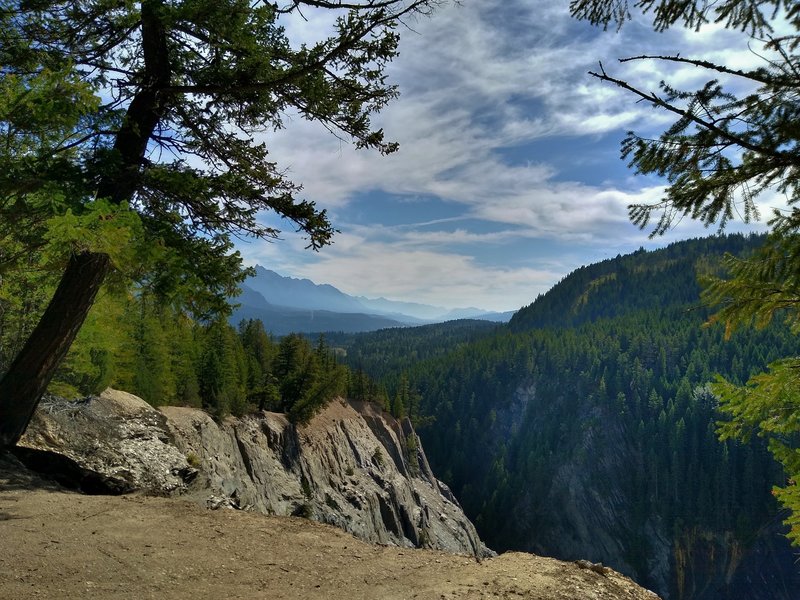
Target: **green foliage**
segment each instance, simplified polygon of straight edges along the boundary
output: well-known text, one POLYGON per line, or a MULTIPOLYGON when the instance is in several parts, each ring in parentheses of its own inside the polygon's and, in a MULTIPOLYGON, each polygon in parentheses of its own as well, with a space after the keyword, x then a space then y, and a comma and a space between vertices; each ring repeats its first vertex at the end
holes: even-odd
POLYGON ((201 461, 198 455, 193 452, 189 452, 186 457, 188 464, 193 468, 199 468, 201 464, 201 461))
POLYGON ((772 234, 764 245, 751 255, 744 257, 726 255, 724 262, 728 277, 708 277, 704 279, 703 301, 717 309, 711 320, 724 323, 729 332, 737 327, 753 325, 760 328, 766 327, 776 315, 785 321, 796 334, 800 329, 800 313, 796 308, 800 297, 800 236, 772 234))
MULTIPOLYGON (((638 0, 632 5, 644 14, 653 13, 653 28, 657 31, 663 31, 677 24, 692 29, 699 29, 702 25, 710 23, 721 23, 727 28, 738 29, 749 32, 754 35, 762 35, 771 31, 770 20, 781 6, 789 4, 778 0, 723 0, 719 2, 709 2, 705 0, 638 0)), ((626 0, 571 0, 570 7, 573 16, 607 28, 611 23, 620 27, 632 18, 630 3, 626 0)), ((794 7, 789 13, 797 16, 797 11, 794 7)))
POLYGON ((293 516, 307 519, 311 519, 313 516, 313 506, 309 503, 304 503, 295 508, 295 510, 290 514, 293 516))
POLYGON ((406 461, 409 467, 410 473, 414 476, 419 475, 420 471, 419 456, 418 452, 419 450, 419 445, 417 435, 412 432, 405 439, 405 443, 404 448, 406 461))
MULTIPOLYGON (((390 381, 406 381, 421 395, 420 415, 431 420, 419 431, 433 470, 445 479, 492 548, 535 550, 532 540, 545 538, 554 525, 551 486, 566 463, 579 471, 596 498, 622 504, 631 516, 631 531, 619 535, 644 576, 648 554, 636 532, 657 521, 676 536, 693 528, 737 535, 744 545, 777 512, 771 488, 782 479, 762 440, 746 446, 732 439, 718 440, 715 432, 720 416, 717 399, 704 385, 718 372, 741 384, 773 360, 800 350, 796 337, 779 322, 761 330, 733 330, 727 343, 723 326, 702 327, 710 312, 700 302, 696 273, 719 273, 724 252, 748 255, 764 238, 735 235, 679 243, 654 252, 640 252, 579 269, 515 316, 510 326, 444 351, 386 377, 390 381), (616 461, 630 468, 609 471, 607 465, 616 461), (508 514, 519 515, 510 523, 508 514)), ((362 334, 366 341, 352 343, 364 364, 395 364, 389 331, 383 344, 368 345, 374 334, 362 334), (374 357, 364 351, 372 346, 374 357)), ((426 339, 421 330, 417 341, 421 349, 436 345, 436 334, 426 339)), ((398 329, 398 341, 408 334, 398 329)))
POLYGON ((242 352, 234 331, 224 320, 216 320, 205 329, 201 358, 200 389, 204 407, 212 411, 219 416, 231 413, 239 415, 243 413, 245 404, 245 390, 243 384, 244 364, 242 352))
MULTIPOLYGON (((798 274, 800 270, 800 133, 797 124, 800 119, 797 90, 800 85, 800 4, 778 0, 724 0, 719 2, 664 0, 643 0, 633 6, 654 15, 653 28, 659 32, 676 25, 696 30, 710 21, 749 34, 751 44, 760 43, 762 63, 754 68, 739 68, 693 57, 642 55, 627 59, 690 65, 703 70, 712 78, 697 90, 681 90, 664 81, 656 93, 609 75, 602 66, 594 76, 625 90, 656 108, 677 115, 677 120, 656 139, 639 137, 631 131, 622 143, 622 155, 637 172, 665 177, 668 184, 663 201, 653 205, 629 206, 630 219, 643 228, 658 214, 652 235, 662 234, 684 216, 724 227, 737 213, 746 221, 758 216, 755 199, 766 192, 778 193, 787 199, 788 211, 775 210, 770 224, 772 231, 763 249, 749 257, 726 257, 727 275, 714 274, 706 279, 705 302, 719 310, 710 320, 725 323, 727 339, 738 325, 767 326, 776 316, 786 320, 794 332, 798 333, 798 274), (774 35, 778 21, 790 32, 785 35, 774 35)), ((770 371, 751 378, 746 385, 720 378, 713 388, 721 397, 722 409, 729 420, 719 425, 722 438, 748 440, 754 430, 768 441, 769 450, 794 482, 798 473, 798 406, 790 401, 796 358, 770 364, 770 371)), ((573 0, 570 5, 573 15, 597 25, 622 24, 632 17, 626 0, 573 0)), ((800 544, 800 497, 793 482, 775 493, 791 511, 792 540, 800 544)))
POLYGON ((409 399, 410 393, 408 377, 404 374, 401 377, 396 394, 391 405, 391 412, 394 417, 401 420, 408 414, 409 399))
POLYGON ((417 327, 385 329, 367 333, 353 334, 330 332, 326 334, 326 339, 332 346, 343 348, 346 363, 358 371, 367 372, 375 378, 391 377, 402 372, 418 361, 447 354, 457 347, 495 333, 499 326, 491 322, 474 320, 457 320, 444 323, 417 327))
POLYGON ((95 304, 77 338, 72 350, 60 367, 49 390, 53 393, 68 397, 99 393, 111 384, 116 368, 116 355, 126 340, 121 330, 113 325, 121 323, 122 305, 112 296, 104 295, 95 304))
POLYGON ((86 203, 78 215, 69 207, 64 214, 50 218, 45 223, 44 239, 47 243, 48 252, 63 262, 71 253, 94 252, 107 254, 116 268, 129 272, 136 263, 138 258, 133 242, 142 236, 141 222, 138 213, 129 209, 127 203, 112 205, 106 199, 86 203))
MULTIPOLYGON (((399 18, 431 11, 429 1, 334 4, 301 1, 287 7, 242 1, 165 3, 157 0, 110 6, 103 1, 54 2, 11 2, 0 13, 3 71, 0 77, 0 135, 4 140, 0 154, 0 221, 18 228, 17 240, 28 248, 46 245, 61 254, 81 249, 110 254, 123 273, 140 281, 154 281, 172 296, 192 303, 192 291, 210 290, 209 309, 225 309, 221 302, 239 279, 239 258, 229 243, 232 234, 274 239, 280 231, 260 224, 259 211, 274 211, 306 234, 313 249, 328 244, 333 232, 325 212, 297 196, 300 187, 286 179, 285 172, 268 159, 266 146, 258 139, 262 132, 284 127, 284 114, 297 114, 355 141, 356 145, 391 152, 397 147, 371 126, 370 116, 398 94, 385 78, 385 67, 397 54, 399 18), (315 21, 332 12, 333 27, 319 39, 301 45, 289 39, 283 24, 309 4, 315 21), (137 269, 117 255, 129 247, 121 242, 128 235, 140 241, 137 269)), ((194 300, 198 312, 207 307, 194 300)))
MULTIPOLYGON (((156 295, 141 290, 134 296, 107 293, 100 297, 49 388, 51 393, 72 397, 98 393, 110 385, 138 395, 153 405, 178 405, 202 407, 219 418, 229 414, 241 415, 253 410, 284 411, 294 423, 306 423, 335 397, 344 396, 356 375, 337 361, 335 354, 321 338, 315 347, 301 335, 288 336, 277 343, 267 334, 260 320, 243 321, 236 330, 221 318, 203 325, 156 295)), ((21 303, 15 287, 4 286, 4 308, 0 338, 4 345, 22 335, 28 322, 26 312, 14 309, 21 303)), ((357 377, 364 389, 371 393, 359 399, 384 403, 386 395, 362 372, 357 377)))
POLYGON ((281 403, 279 409, 285 412, 294 423, 305 423, 334 397, 341 395, 345 392, 347 376, 346 370, 337 363, 321 339, 316 349, 312 349, 310 343, 300 334, 291 334, 281 340, 274 363, 274 371, 277 378, 281 381, 280 388, 281 403))
MULTIPOLYGON (((384 72, 398 51, 398 28, 406 17, 429 13, 436 0, 356 0, 347 3, 300 0, 286 5, 240 0, 109 2, 102 0, 10 1, 0 5, 0 258, 0 275, 22 263, 25 255, 35 253, 49 271, 63 273, 51 300, 0 380, 0 446, 16 444, 45 389, 67 353, 109 273, 121 284, 135 282, 137 291, 157 294, 175 309, 184 309, 205 322, 231 311, 228 301, 247 274, 233 245, 233 238, 276 239, 281 232, 260 217, 270 211, 304 234, 311 249, 328 245, 334 232, 325 211, 299 196, 301 187, 269 158, 264 134, 283 127, 286 114, 313 121, 356 146, 388 153, 397 149, 369 119, 397 94, 384 72), (317 40, 290 39, 285 24, 293 18, 307 19, 305 11, 321 26, 307 29, 321 34, 317 40)), ((244 387, 229 382, 201 382, 221 410, 239 413, 247 407, 244 387)), ((205 350, 204 362, 221 375, 242 357, 205 350)), ((138 385, 154 398, 173 393, 159 388, 145 371, 138 385)), ((303 399, 308 406, 297 417, 305 420, 318 400, 303 399)), ((107 371, 102 354, 93 359, 99 371, 107 371)), ((198 387, 189 382, 183 392, 190 398, 198 387)))
MULTIPOLYGON (((797 69, 800 22, 800 8, 785 4, 785 16, 793 32, 785 36, 770 36, 784 3, 779 0, 727 0, 717 3, 668 0, 650 0, 636 3, 636 7, 655 14, 654 29, 662 30, 676 24, 697 30, 703 23, 713 22, 748 32, 754 42, 762 40, 764 59, 759 67, 744 70, 692 57, 642 55, 623 60, 644 60, 691 65, 706 71, 711 78, 697 90, 681 90, 664 81, 658 91, 642 90, 628 82, 609 75, 602 66, 594 76, 628 91, 656 108, 677 115, 677 120, 657 138, 641 137, 630 131, 622 144, 622 155, 638 173, 653 174, 666 178, 668 185, 663 200, 653 205, 636 205, 629 207, 632 221, 644 228, 658 215, 652 235, 662 234, 684 216, 722 227, 738 213, 745 221, 758 216, 755 198, 767 191, 783 193, 792 205, 800 198, 800 138, 796 126, 800 113, 795 97, 800 80, 797 69), (747 91, 738 95, 730 90, 742 90, 742 82, 747 91)), ((596 24, 622 23, 630 18, 628 3, 615 0, 574 0, 571 5, 573 14, 596 24)), ((798 208, 792 208, 789 214, 778 216, 795 230, 800 222, 798 208)))
POLYGON ((510 321, 512 331, 523 331, 544 327, 579 325, 600 318, 626 314, 636 310, 646 310, 653 307, 683 304, 698 306, 701 287, 698 276, 708 278, 721 270, 723 260, 743 260, 743 258, 722 259, 724 253, 739 257, 751 253, 764 243, 765 236, 745 236, 736 234, 690 240, 672 244, 660 251, 648 253, 643 250, 579 268, 530 305, 519 310, 510 321), (664 280, 671 281, 669 286, 662 285, 664 280))
POLYGON ((261 410, 277 408, 280 403, 280 394, 276 378, 273 372, 273 362, 276 356, 277 348, 271 338, 265 331, 261 320, 250 320, 239 322, 239 334, 246 354, 248 378, 247 385, 249 402, 256 405, 261 410))
POLYGON ((53 288, 52 274, 40 266, 39 253, 26 253, 20 244, 0 244, 0 263, 7 264, 5 260, 15 263, 14 267, 4 272, 0 266, 0 373, 4 373, 35 326, 43 308, 51 296, 53 288))
POLYGON ((800 544, 800 488, 796 485, 800 478, 800 360, 793 358, 776 361, 769 365, 769 370, 752 377, 745 386, 734 385, 720 377, 712 388, 720 400, 720 408, 728 420, 719 422, 718 429, 721 439, 738 439, 749 441, 753 433, 766 440, 769 451, 783 467, 786 475, 785 486, 775 486, 774 494, 791 513, 786 522, 790 527, 789 536, 796 544, 800 544))

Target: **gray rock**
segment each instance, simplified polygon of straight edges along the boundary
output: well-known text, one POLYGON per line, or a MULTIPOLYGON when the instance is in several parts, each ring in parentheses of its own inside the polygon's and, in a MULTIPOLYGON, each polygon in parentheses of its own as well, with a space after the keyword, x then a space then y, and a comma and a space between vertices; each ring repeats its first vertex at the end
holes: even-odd
POLYGON ((120 391, 108 389, 99 396, 77 401, 69 401, 53 397, 43 399, 19 445, 25 448, 58 453, 76 462, 81 468, 93 471, 109 482, 115 482, 121 491, 142 490, 151 494, 168 495, 185 492, 194 472, 183 455, 174 444, 164 416, 138 397, 120 391))
POLYGON ((155 495, 182 494, 209 508, 238 508, 270 514, 302 516, 339 527, 366 541, 409 547, 425 547, 482 557, 494 554, 486 548, 447 486, 435 478, 410 421, 399 422, 372 403, 334 401, 306 426, 296 427, 281 414, 264 413, 216 422, 201 410, 169 406, 157 410, 133 395, 109 389, 99 396, 73 402, 51 397, 42 402, 21 443, 21 452, 53 452, 73 460, 84 483, 74 485, 85 490, 86 473, 98 475, 89 482, 101 481, 105 489, 121 492, 137 489, 155 495))
POLYGON ((337 526, 366 541, 410 547, 427 547, 479 556, 491 555, 447 487, 435 478, 410 422, 400 423, 371 403, 334 401, 306 426, 294 427, 282 414, 270 413, 228 419, 218 424, 202 411, 176 407, 162 407, 177 446, 200 467, 200 492, 229 497, 235 494, 239 504, 267 514, 298 515, 337 526), (409 435, 417 440, 415 454, 409 457, 409 435))

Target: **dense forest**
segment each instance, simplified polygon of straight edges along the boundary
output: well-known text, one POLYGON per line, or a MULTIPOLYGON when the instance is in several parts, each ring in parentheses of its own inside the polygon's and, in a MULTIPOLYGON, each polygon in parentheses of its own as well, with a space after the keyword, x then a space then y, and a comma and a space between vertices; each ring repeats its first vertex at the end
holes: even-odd
MULTIPOLYGON (((399 417, 409 416, 418 427, 434 471, 450 485, 488 544, 497 550, 522 549, 568 558, 587 557, 612 565, 662 593, 679 591, 678 597, 713 598, 722 596, 693 594, 676 556, 692 552, 699 536, 746 552, 768 531, 774 533, 778 507, 771 491, 783 474, 758 436, 748 444, 718 438, 719 402, 708 386, 718 374, 739 385, 777 359, 799 353, 798 337, 779 321, 761 329, 741 329, 728 336, 724 326, 708 324, 710 309, 700 302, 701 279, 721 272, 723 253, 747 254, 761 244, 764 237, 733 235, 680 242, 654 252, 639 251, 578 269, 518 313, 507 326, 466 320, 414 328, 398 328, 363 334, 289 335, 275 339, 258 320, 242 320, 235 328, 223 319, 193 320, 163 297, 142 290, 128 295, 110 286, 98 301, 49 390, 64 395, 90 394, 110 385, 133 392, 152 403, 199 406, 218 416, 265 409, 286 412, 295 422, 303 422, 338 394, 378 402, 399 417), (565 507, 598 512, 590 528, 565 507)), ((0 301, 0 373, 5 367, 48 296, 48 277, 34 269, 6 276, 0 301)))
MULTIPOLYGON (((295 334, 276 339, 266 332, 260 320, 243 320, 234 328, 222 317, 205 322, 190 318, 186 313, 171 306, 165 298, 146 293, 127 295, 111 289, 101 296, 49 388, 49 392, 71 397, 96 393, 110 385, 138 395, 154 405, 174 404, 201 407, 218 416, 229 414, 240 415, 252 410, 285 411, 293 421, 304 422, 334 397, 348 394, 358 399, 387 402, 373 381, 341 364, 322 336, 313 341, 295 334)), ((47 298, 48 280, 43 274, 33 270, 7 276, 4 280, 4 294, 0 301, 0 374, 4 372, 47 298), (38 289, 37 294, 20 293, 24 289, 38 289), (36 288, 32 283, 32 277, 41 278, 36 288)))
POLYGON ((345 336, 336 341, 347 349, 347 360, 384 381, 392 394, 403 386, 411 390, 407 409, 417 423, 433 469, 450 485, 490 546, 499 550, 520 549, 570 558, 591 555, 635 576, 640 583, 679 597, 724 597, 687 591, 688 566, 680 567, 676 557, 704 536, 726 541, 721 546, 749 549, 779 512, 771 488, 782 481, 781 471, 757 436, 748 444, 717 438, 718 402, 707 386, 719 374, 740 385, 775 359, 799 353, 798 339, 782 323, 734 332, 727 340, 724 326, 706 324, 711 311, 700 303, 701 279, 720 272, 723 253, 746 254, 763 242, 763 237, 733 235, 681 242, 651 253, 644 250, 579 269, 515 315, 508 327, 473 329, 462 323, 448 326, 345 336), (597 512, 596 516, 571 516, 570 507, 597 512), (420 361, 407 360, 409 338, 420 361), (673 565, 670 575, 657 572, 662 562, 673 565), (604 546, 603 535, 616 538, 604 546))

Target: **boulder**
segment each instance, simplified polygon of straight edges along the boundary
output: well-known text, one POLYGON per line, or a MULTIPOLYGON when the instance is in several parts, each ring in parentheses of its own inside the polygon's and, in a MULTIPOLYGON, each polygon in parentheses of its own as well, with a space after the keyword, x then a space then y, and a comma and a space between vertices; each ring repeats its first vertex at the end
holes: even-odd
POLYGON ((177 407, 155 409, 136 396, 110 389, 97 396, 73 402, 53 397, 43 399, 15 455, 29 466, 58 477, 60 482, 88 493, 124 493, 137 490, 153 495, 184 495, 209 508, 231 507, 271 514, 302 516, 339 527, 366 541, 408 547, 425 547, 482 557, 491 555, 447 486, 434 477, 415 431, 408 420, 400 422, 374 404, 342 400, 333 401, 307 425, 296 427, 281 414, 265 412, 217 422, 200 409, 177 407))

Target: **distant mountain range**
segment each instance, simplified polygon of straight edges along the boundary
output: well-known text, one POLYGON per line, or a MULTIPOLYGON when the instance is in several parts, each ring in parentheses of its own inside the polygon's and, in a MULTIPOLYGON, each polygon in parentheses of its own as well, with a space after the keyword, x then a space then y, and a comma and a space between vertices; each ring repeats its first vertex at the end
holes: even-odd
POLYGON ((266 329, 276 335, 284 335, 291 332, 314 332, 339 331, 348 333, 379 330, 384 328, 413 326, 459 319, 474 319, 498 322, 507 322, 515 311, 501 313, 486 311, 474 307, 451 309, 418 303, 397 301, 381 298, 374 299, 351 296, 328 284, 317 284, 310 280, 286 277, 257 265, 256 274, 242 285, 242 294, 230 301, 237 305, 231 317, 231 323, 238 323, 241 319, 256 318, 261 319, 266 329))

